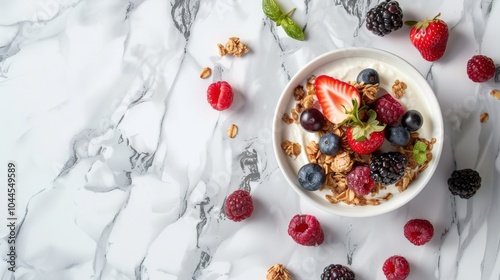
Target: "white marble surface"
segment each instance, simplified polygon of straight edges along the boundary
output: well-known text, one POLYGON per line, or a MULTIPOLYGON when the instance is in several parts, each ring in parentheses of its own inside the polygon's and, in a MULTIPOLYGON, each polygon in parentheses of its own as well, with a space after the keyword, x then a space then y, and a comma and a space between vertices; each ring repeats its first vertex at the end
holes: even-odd
MULTIPOLYGON (((500 228, 499 185, 500 101, 488 96, 491 89, 500 87, 498 76, 483 85, 468 81, 465 70, 466 61, 474 54, 486 54, 500 64, 498 28, 500 24, 500 2, 491 0, 421 1, 400 0, 406 19, 432 17, 439 12, 451 28, 448 48, 443 58, 434 63, 425 62, 409 42, 407 27, 381 39, 373 35, 363 27, 365 12, 377 2, 369 0, 279 1, 284 10, 297 7, 293 17, 305 29, 306 40, 301 42, 291 39, 262 14, 261 1, 207 0, 166 1, 162 0, 19 0, 0 2, 0 97, 1 219, 6 222, 6 162, 15 162, 17 169, 16 272, 12 273, 7 262, 0 262, 0 276, 5 279, 264 279, 267 268, 277 263, 283 263, 297 279, 318 279, 323 267, 333 262, 350 266, 361 280, 385 279, 381 267, 384 260, 393 254, 402 254, 410 261, 412 271, 408 279, 500 279, 500 228), (372 218, 345 218, 321 212, 300 199, 287 184, 277 165, 271 143, 271 122, 277 100, 288 80, 308 61, 328 51, 351 46, 375 47, 393 52, 412 63, 426 78, 435 91, 445 119, 445 143, 438 169, 426 188, 409 204, 393 212, 372 218), (325 230, 325 243, 317 247, 301 247, 289 237, 286 230, 290 218, 297 213, 314 214, 325 230), (471 200, 451 196, 446 181, 454 168, 477 168, 483 179, 483 186, 471 200), (255 210, 251 218, 240 223, 229 221, 221 210, 225 196, 239 188, 250 190, 255 202, 255 210), (229 81, 236 92, 234 106, 221 113, 214 110, 206 103, 205 89, 213 80, 229 81), (411 218, 426 218, 435 225, 435 237, 423 247, 412 246, 402 235, 402 225, 411 218), (241 58, 219 57, 216 44, 238 35, 252 50, 241 58), (241 127, 237 137, 229 140, 225 131, 232 122, 241 127), (197 76, 205 65, 215 70, 209 80, 202 80, 197 76), (480 125, 478 114, 487 111, 490 115, 489 123, 480 125)), ((0 253, 7 260, 9 230, 2 224, 0 228, 0 253)))

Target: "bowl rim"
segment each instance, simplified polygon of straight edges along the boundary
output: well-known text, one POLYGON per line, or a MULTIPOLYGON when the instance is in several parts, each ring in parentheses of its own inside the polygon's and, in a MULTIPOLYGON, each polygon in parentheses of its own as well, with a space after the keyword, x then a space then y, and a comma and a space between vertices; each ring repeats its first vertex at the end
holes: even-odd
POLYGON ((273 118, 272 137, 274 153, 280 170, 287 182, 294 190, 300 198, 305 200, 310 204, 319 209, 329 213, 347 217, 369 217, 384 214, 396 210, 409 202, 421 192, 429 182, 438 166, 441 157, 444 139, 444 125, 442 112, 434 91, 422 74, 411 64, 406 60, 395 54, 382 49, 363 47, 348 47, 329 51, 313 59, 298 70, 288 82, 282 92, 276 105, 273 118), (284 102, 288 102, 292 91, 296 86, 304 82, 304 75, 309 75, 314 71, 322 66, 342 58, 359 56, 365 53, 369 53, 391 60, 397 61, 407 69, 415 73, 414 78, 421 87, 425 88, 425 92, 432 93, 428 96, 426 104, 432 109, 433 113, 432 122, 438 135, 432 136, 437 140, 433 147, 433 164, 429 164, 425 172, 421 173, 419 178, 421 186, 403 200, 396 203, 389 201, 377 206, 363 205, 365 206, 348 206, 354 209, 359 208, 363 210, 345 211, 339 210, 334 207, 328 207, 329 205, 320 204, 308 195, 302 194, 303 190, 293 180, 283 167, 288 164, 285 156, 283 155, 281 147, 281 136, 282 126, 281 115, 283 111, 279 110, 284 102))

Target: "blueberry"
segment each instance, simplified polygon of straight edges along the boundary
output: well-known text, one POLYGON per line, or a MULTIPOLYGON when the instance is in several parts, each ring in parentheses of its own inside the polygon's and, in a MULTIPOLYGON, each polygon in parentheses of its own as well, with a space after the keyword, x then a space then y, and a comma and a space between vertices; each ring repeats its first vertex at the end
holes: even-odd
POLYGON ((306 190, 313 191, 317 190, 324 184, 326 179, 325 174, 323 169, 320 165, 312 163, 308 163, 300 168, 298 172, 298 177, 300 185, 306 190))
POLYGON ((418 130, 422 125, 423 123, 423 118, 421 114, 421 113, 416 110, 410 110, 403 114, 401 121, 401 125, 406 128, 410 132, 418 130))
POLYGON ((326 133, 320 138, 319 143, 319 148, 322 153, 326 155, 330 155, 330 156, 335 154, 339 151, 340 147, 340 137, 333 133, 326 133))
POLYGON ((371 68, 366 68, 359 73, 356 79, 357 83, 361 83, 362 82, 366 84, 375 84, 379 83, 379 76, 377 71, 371 68))
POLYGON ((405 128, 401 126, 387 126, 385 130, 385 136, 388 141, 393 144, 399 146, 406 146, 408 143, 410 139, 410 135, 409 131, 405 128))

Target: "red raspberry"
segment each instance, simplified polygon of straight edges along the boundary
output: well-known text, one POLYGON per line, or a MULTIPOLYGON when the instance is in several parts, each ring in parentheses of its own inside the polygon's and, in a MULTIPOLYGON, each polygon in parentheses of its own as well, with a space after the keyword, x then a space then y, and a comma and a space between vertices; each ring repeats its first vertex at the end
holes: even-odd
POLYGON ((374 181, 372 177, 371 179, 370 172, 370 168, 366 166, 357 166, 348 173, 346 177, 348 187, 358 195, 364 195, 368 194, 372 190, 374 186, 374 181))
POLYGON ((404 229, 404 234, 407 239, 412 243, 417 246, 423 245, 429 241, 433 237, 434 231, 433 225, 427 220, 421 219, 412 219, 405 224, 404 229))
POLYGON ((385 124, 391 125, 397 122, 400 117, 404 114, 404 106, 389 94, 386 94, 381 97, 377 99, 375 103, 373 108, 377 114, 377 120, 385 124))
POLYGON ((221 111, 226 109, 230 107, 233 101, 234 94, 232 88, 227 82, 223 81, 218 81, 210 84, 207 90, 207 99, 209 104, 215 109, 221 111))
POLYGON ((474 82, 484 82, 488 80, 494 76, 496 71, 494 63, 492 59, 486 56, 482 55, 474 55, 467 63, 467 74, 470 79, 474 82))
POLYGON ((289 224, 288 230, 288 234, 292 237, 293 240, 302 245, 307 246, 313 246, 322 244, 324 240, 324 234, 320 224, 314 216, 310 215, 302 215, 296 214, 291 220, 289 224))
POLYGON ((225 207, 225 212, 227 217, 233 221, 238 222, 250 217, 252 213, 254 208, 252 199, 250 195, 247 191, 241 190, 236 190, 226 198, 225 207))
POLYGON ((410 267, 408 262, 404 257, 395 255, 388 258, 384 263, 382 269, 387 279, 388 280, 405 280, 408 276, 410 272, 410 267))

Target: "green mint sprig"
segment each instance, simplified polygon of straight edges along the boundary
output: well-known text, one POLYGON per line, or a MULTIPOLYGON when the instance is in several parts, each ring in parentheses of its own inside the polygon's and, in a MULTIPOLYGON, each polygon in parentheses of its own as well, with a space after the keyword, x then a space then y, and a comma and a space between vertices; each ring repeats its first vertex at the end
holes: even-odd
POLYGON ((427 157, 426 153, 427 145, 424 143, 420 141, 417 141, 414 146, 413 150, 413 154, 415 161, 419 164, 420 164, 424 163, 427 159, 427 157))
POLYGON ((275 0, 263 0, 262 5, 263 11, 266 16, 276 23, 277 26, 281 26, 287 35, 292 38, 301 41, 303 41, 305 37, 303 32, 301 28, 290 18, 291 14, 295 11, 295 8, 284 15, 275 0))

